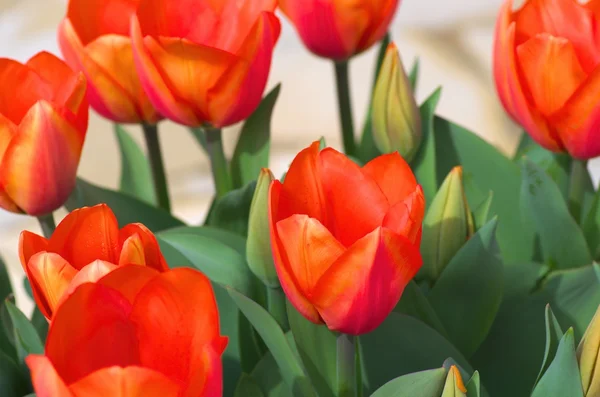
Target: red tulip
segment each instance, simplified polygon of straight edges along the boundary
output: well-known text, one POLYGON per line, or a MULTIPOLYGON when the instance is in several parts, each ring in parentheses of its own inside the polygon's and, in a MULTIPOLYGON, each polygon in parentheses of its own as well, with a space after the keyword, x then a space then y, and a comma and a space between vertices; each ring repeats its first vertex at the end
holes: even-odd
POLYGON ((83 71, 89 82, 88 98, 92 107, 105 118, 121 123, 156 123, 161 117, 151 104, 143 90, 134 66, 129 29, 131 17, 136 11, 139 0, 70 0, 66 16, 59 28, 59 43, 63 54, 67 61, 74 69, 83 71))
POLYGON ((225 0, 141 0, 136 16, 132 19, 131 34, 136 65, 144 88, 153 104, 165 117, 187 126, 198 126, 209 123, 217 127, 231 125, 248 117, 260 103, 270 69, 272 54, 280 33, 280 22, 274 14, 277 0, 257 0, 249 1, 225 0))
POLYGON ((210 281, 198 271, 182 268, 162 273, 148 267, 130 265, 118 269, 93 283, 88 283, 77 288, 58 309, 49 329, 44 355, 31 355, 26 358, 31 374, 33 385, 38 397, 105 397, 109 396, 130 397, 217 397, 222 395, 222 369, 221 356, 227 344, 227 338, 220 335, 218 311, 210 281))
POLYGON ((155 237, 146 227, 140 224, 130 224, 119 230, 117 219, 109 207, 103 204, 92 207, 77 209, 66 216, 49 239, 27 231, 21 233, 19 245, 21 263, 30 281, 35 301, 43 314, 50 319, 61 301, 79 285, 97 280, 120 266, 131 264, 146 266, 162 272, 168 269, 155 237))
POLYGON ((85 97, 87 84, 84 76, 73 72, 64 62, 49 53, 41 52, 24 64, 8 59, 0 59, 0 144, 0 207, 10 211, 38 216, 47 214, 61 207, 70 195, 75 186, 77 170, 87 129, 88 117, 88 105, 85 97))
POLYGON ((301 38, 310 51, 319 56, 336 60, 344 60, 369 48, 384 37, 387 31, 395 13, 399 0, 280 0, 280 7, 296 28, 301 38))
POLYGON ((600 42, 600 1, 592 1, 583 6, 576 0, 529 0, 519 9, 514 9, 512 0, 508 0, 501 9, 496 28, 494 71, 497 90, 505 108, 515 121, 522 125, 535 141, 547 149, 556 152, 568 152, 575 158, 586 159, 600 155, 600 42))
POLYGON ((283 184, 274 180, 269 191, 269 207, 271 242, 276 269, 282 286, 288 298, 298 311, 314 323, 326 323, 330 329, 354 335, 366 333, 376 328, 387 316, 398 302, 407 283, 415 276, 422 264, 419 248, 425 205, 423 193, 408 165, 397 152, 376 158, 362 168, 340 153, 330 148, 319 151, 319 141, 296 155, 283 184))

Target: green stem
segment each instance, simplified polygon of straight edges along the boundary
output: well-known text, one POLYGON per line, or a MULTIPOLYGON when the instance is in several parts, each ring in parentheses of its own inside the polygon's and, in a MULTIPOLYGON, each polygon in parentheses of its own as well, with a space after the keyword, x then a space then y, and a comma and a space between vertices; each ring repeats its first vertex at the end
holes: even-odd
POLYGON ((45 238, 49 239, 56 228, 56 226, 54 218, 53 213, 49 213, 49 214, 37 217, 39 223, 41 227, 43 234, 45 238))
POLYGON ((269 312, 272 316, 278 323, 285 332, 289 329, 289 323, 287 315, 286 297, 285 294, 281 288, 271 288, 267 287, 267 308, 269 312))
POLYGON ((147 147, 154 185, 155 192, 158 202, 159 207, 164 209, 170 212, 171 207, 170 202, 167 181, 162 153, 159 140, 158 132, 158 128, 156 124, 143 124, 142 126, 147 147))
POLYGON ((581 216, 583 201, 587 179, 587 160, 572 159, 571 170, 569 185, 569 195, 568 200, 570 211, 575 220, 579 223, 581 216))
POLYGON ((344 334, 340 334, 337 339, 337 397, 355 397, 356 377, 356 368, 355 345, 354 336, 344 334))
POLYGON ((228 163, 224 153, 221 129, 207 127, 205 128, 206 140, 206 147, 210 158, 213 177, 217 194, 217 198, 221 197, 232 190, 232 183, 228 168, 228 163))
POLYGON ((335 62, 335 69, 337 88, 337 92, 339 107, 339 112, 341 124, 344 150, 347 155, 354 156, 356 151, 356 146, 354 134, 354 128, 351 103, 349 83, 349 78, 348 61, 335 62))

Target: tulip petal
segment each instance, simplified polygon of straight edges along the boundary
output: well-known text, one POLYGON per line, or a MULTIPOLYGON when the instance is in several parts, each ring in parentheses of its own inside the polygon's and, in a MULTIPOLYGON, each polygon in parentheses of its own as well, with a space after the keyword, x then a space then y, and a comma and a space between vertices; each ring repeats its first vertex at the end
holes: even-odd
POLYGON ((72 21, 74 28, 84 45, 105 34, 118 34, 123 36, 127 36, 129 32, 130 17, 135 13, 140 0, 71 0, 68 5, 67 18, 72 21))
POLYGON ((126 265, 119 267, 97 281, 97 283, 114 289, 119 291, 119 293, 133 305, 136 297, 141 290, 145 287, 148 282, 160 274, 156 270, 146 266, 132 265, 126 265))
POLYGON ((19 242, 19 255, 22 266, 25 271, 28 263, 32 256, 43 251, 48 251, 48 240, 41 236, 31 232, 27 231, 23 231, 20 235, 19 242))
POLYGON ((408 238, 414 244, 418 246, 418 238, 422 229, 422 224, 425 212, 425 199, 422 189, 419 185, 415 191, 403 201, 393 205, 383 219, 383 227, 387 228, 398 234, 408 238))
POLYGON ((211 91, 213 98, 210 102, 210 121, 216 126, 226 126, 234 124, 249 117, 260 104, 270 71, 273 52, 274 47, 280 35, 281 26, 277 17, 272 12, 262 12, 248 37, 241 46, 241 50, 236 54, 244 60, 237 63, 225 73, 218 83, 211 91))
POLYGON ((547 34, 539 34, 517 48, 517 54, 524 78, 537 108, 544 116, 549 116, 561 108, 587 77, 578 61, 573 45, 565 39, 551 36, 547 34))
POLYGON ((27 366, 29 367, 33 386, 37 397, 74 397, 74 396, 59 375, 48 357, 40 355, 30 355, 25 358, 27 366))
POLYGON ((179 268, 161 274, 151 280, 144 286, 135 299, 130 318, 136 326, 142 366, 156 370, 171 378, 181 380, 187 387, 185 395, 195 396, 202 395, 207 379, 208 374, 204 372, 203 357, 203 348, 217 340, 220 355, 224 349, 226 339, 220 336, 219 327, 219 316, 211 284, 207 277, 194 269, 179 268))
POLYGON ((321 182, 320 172, 321 165, 319 159, 319 142, 314 142, 310 147, 301 151, 294 159, 285 178, 284 182, 279 191, 278 205, 271 208, 275 211, 272 215, 274 222, 287 218, 295 214, 305 214, 310 217, 318 220, 327 227, 328 223, 325 202, 326 204, 325 195, 321 182))
POLYGON ((371 47, 372 45, 381 40, 388 30, 389 26, 393 19, 400 0, 386 0, 388 1, 371 2, 370 5, 371 6, 369 20, 369 24, 360 38, 359 42, 355 44, 356 52, 359 53, 371 47))
POLYGON ((67 261, 58 254, 45 252, 41 252, 32 256, 26 266, 26 272, 30 282, 35 300, 42 313, 47 318, 51 318, 59 302, 67 290, 69 285, 78 272, 67 261))
POLYGON ((68 288, 62 296, 61 303, 81 285, 87 283, 94 283, 96 282, 117 268, 117 265, 104 261, 96 260, 78 271, 69 284, 68 288))
POLYGON ((417 182, 411 168, 398 152, 389 154, 385 154, 375 158, 366 164, 362 169, 363 174, 375 181, 387 199, 390 205, 394 205, 405 200, 409 196, 414 193, 417 186, 417 182))
POLYGON ((142 224, 137 223, 126 225, 119 233, 119 241, 122 246, 119 264, 122 265, 134 263, 148 266, 162 272, 168 270, 169 268, 162 254, 157 240, 153 233, 142 224))
MULTIPOLYGON (((198 367, 201 367, 205 376, 202 394, 203 397, 222 397, 223 393, 223 366, 221 357, 224 346, 221 340, 218 339, 203 349, 198 367)), ((194 397, 197 395, 192 387, 187 389, 187 393, 183 393, 183 397, 194 397)))
POLYGON ((414 277, 421 266, 422 260, 418 248, 407 239, 385 228, 379 228, 358 241, 339 258, 321 278, 314 291, 313 301, 324 321, 330 329, 349 334, 356 335, 372 331, 386 318, 397 303, 407 283, 414 277))
POLYGON ((551 121, 561 137, 569 153, 574 157, 581 159, 588 159, 600 155, 600 141, 599 137, 600 125, 600 102, 598 98, 598 92, 600 92, 600 67, 595 70, 568 101, 561 110, 551 117, 551 121))
POLYGON ((46 354, 66 383, 70 384, 102 368, 114 366, 140 365, 139 350, 135 326, 129 319, 131 304, 117 291, 99 284, 88 283, 81 286, 62 303, 55 314, 48 335, 46 343, 46 354))
POLYGON ((177 383, 158 372, 145 368, 132 366, 124 368, 114 366, 112 367, 100 369, 70 385, 70 389, 76 396, 95 397, 175 397, 179 396, 180 387, 177 383))
POLYGON ((282 241, 278 236, 276 224, 276 213, 279 205, 280 197, 283 186, 279 181, 275 180, 271 185, 269 191, 269 222, 271 247, 276 271, 283 290, 288 298, 302 315, 314 323, 318 324, 322 322, 318 313, 314 307, 300 290, 295 277, 292 273, 289 267, 286 253, 282 246, 282 241))
MULTIPOLYGON (((133 54, 136 67, 136 71, 146 94, 151 102, 160 114, 174 121, 184 125, 199 126, 203 120, 198 119, 191 105, 177 96, 171 88, 171 82, 167 82, 166 78, 162 73, 146 45, 137 17, 133 17, 131 23, 131 34, 133 54)), ((186 87, 189 89, 197 89, 197 87, 186 87)), ((149 41, 154 40, 149 37, 149 41)))
POLYGON ((327 270, 345 251, 345 247, 318 221, 305 215, 294 215, 291 217, 281 221, 276 224, 278 237, 286 256, 290 272, 295 276, 296 283, 305 296, 310 299, 313 290, 319 279, 327 270))
POLYGON ((388 200, 382 191, 372 178, 366 176, 358 165, 341 153, 331 148, 327 148, 320 152, 321 168, 321 177, 323 188, 327 198, 328 210, 331 216, 331 224, 326 226, 341 244, 348 247, 356 241, 374 230, 382 224, 383 219, 389 208, 388 200))
MULTIPOLYGON (((18 126, 13 123, 12 121, 0 114, 0 163, 9 144, 12 138, 18 131, 18 126)), ((0 207, 12 212, 21 212, 18 207, 8 195, 0 184, 0 207)))
POLYGON ((117 220, 111 209, 105 203, 91 207, 86 207, 75 210, 66 216, 56 229, 49 241, 49 250, 58 253, 76 268, 80 269, 98 259, 112 263, 118 263, 119 233, 117 220))
POLYGON ((23 120, 19 127, 19 131, 11 141, 5 153, 0 170, 0 183, 14 202, 28 214, 37 216, 46 214, 55 210, 64 204, 75 186, 75 179, 83 143, 81 135, 75 128, 57 113, 47 101, 41 101, 32 107, 23 120))

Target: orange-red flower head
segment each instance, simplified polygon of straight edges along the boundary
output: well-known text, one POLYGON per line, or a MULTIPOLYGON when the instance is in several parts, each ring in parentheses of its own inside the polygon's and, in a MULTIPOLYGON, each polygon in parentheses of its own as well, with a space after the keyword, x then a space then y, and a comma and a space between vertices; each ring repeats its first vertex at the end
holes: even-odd
POLYGON ((394 16, 399 0, 280 0, 280 7, 296 28, 301 38, 310 51, 319 56, 336 60, 344 60, 367 49, 383 38, 394 16))
POLYGON ((314 323, 326 323, 330 329, 350 334, 361 334, 373 330, 386 318, 398 301, 406 285, 421 267, 422 261, 419 249, 425 205, 424 195, 410 168, 397 152, 376 158, 362 168, 342 154, 330 148, 319 151, 319 142, 315 142, 296 156, 283 183, 274 180, 269 191, 269 208, 272 249, 276 268, 281 284, 288 298, 300 313, 314 323))
POLYGON ((50 326, 44 355, 30 355, 25 359, 30 369, 35 392, 41 397, 101 397, 110 396, 133 397, 220 397, 222 393, 222 369, 221 356, 227 344, 227 338, 220 335, 218 311, 210 281, 197 270, 181 268, 161 273, 149 267, 130 265, 122 267, 92 283, 79 286, 58 309, 50 326))
POLYGON ((280 33, 280 23, 274 12, 277 0, 257 0, 249 1, 227 0, 140 0, 139 7, 131 25, 131 34, 136 66, 144 88, 155 107, 167 118, 188 126, 199 126, 207 122, 217 127, 231 125, 246 118, 259 106, 269 73, 273 50, 280 33))
POLYGON ((161 118, 149 101, 143 90, 135 69, 129 31, 131 17, 136 11, 139 0, 70 0, 66 17, 60 25, 58 37, 61 50, 70 66, 85 73, 89 83, 88 97, 92 107, 102 116, 120 123, 154 123, 161 118))
POLYGON ((102 205, 78 209, 68 214, 58 226, 49 240, 28 231, 21 232, 19 247, 21 263, 30 281, 36 303, 46 318, 50 319, 58 306, 76 287, 84 283, 95 281, 120 266, 132 264, 145 266, 161 272, 169 270, 154 235, 142 224, 130 224, 119 230, 117 219, 108 206, 102 205))
POLYGON ((87 84, 84 76, 73 72, 64 62, 49 53, 40 52, 24 64, 5 58, 0 59, 0 136, 0 207, 13 212, 23 212, 36 216, 47 214, 61 207, 74 189, 77 170, 87 129, 88 117, 88 105, 85 97, 87 84))
POLYGON ((600 155, 600 1, 591 1, 584 5, 576 0, 529 0, 519 9, 514 9, 513 0, 507 0, 500 12, 496 28, 494 70, 497 91, 506 110, 540 145, 552 151, 559 152, 566 151, 576 158, 585 159, 600 155))

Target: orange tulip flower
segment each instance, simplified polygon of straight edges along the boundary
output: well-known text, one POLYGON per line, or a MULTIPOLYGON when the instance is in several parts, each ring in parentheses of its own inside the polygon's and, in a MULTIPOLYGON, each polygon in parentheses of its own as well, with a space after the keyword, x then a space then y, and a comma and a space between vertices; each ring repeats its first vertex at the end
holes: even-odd
POLYGON ((132 20, 131 33, 135 61, 143 86, 154 105, 165 117, 187 126, 198 126, 209 123, 216 127, 231 125, 248 117, 259 105, 268 78, 273 50, 280 33, 280 23, 274 12, 277 0, 257 0, 249 1, 227 0, 141 0, 136 15, 132 20))
POLYGON ((91 105, 99 114, 106 118, 119 123, 156 123, 161 117, 151 104, 143 90, 135 69, 129 34, 130 19, 136 11, 139 0, 70 0, 66 17, 60 25, 58 35, 60 48, 70 66, 85 73, 89 83, 88 97, 91 105))
POLYGON ((43 314, 50 320, 61 301, 78 286, 87 282, 92 282, 121 266, 131 264, 146 266, 162 272, 169 269, 154 236, 146 227, 140 224, 130 224, 119 230, 116 217, 107 205, 102 204, 92 207, 85 207, 69 213, 58 226, 49 240, 25 230, 21 233, 19 245, 21 263, 30 281, 35 301, 43 314))
POLYGON ((515 9, 512 0, 508 0, 501 9, 496 28, 494 58, 494 72, 497 90, 506 110, 540 145, 554 152, 568 152, 575 158, 586 159, 600 155, 600 44, 600 2, 595 0, 584 5, 576 0, 529 0, 519 9, 515 9))
POLYGON ((280 0, 280 7, 295 27, 304 43, 310 51, 319 56, 336 60, 345 60, 369 48, 384 37, 394 15, 400 0, 280 0))
POLYGON ((75 290, 58 309, 50 326, 44 355, 31 355, 26 358, 35 391, 39 397, 106 397, 110 396, 131 397, 220 397, 222 393, 222 369, 221 356, 227 344, 227 338, 220 335, 218 310, 210 281, 201 273, 191 269, 181 268, 162 273, 148 267, 130 265, 118 269, 95 282, 82 285, 75 290))
POLYGON ((376 158, 362 168, 340 153, 330 148, 319 151, 319 141, 296 155, 283 184, 275 180, 269 190, 269 207, 271 242, 275 265, 281 284, 288 298, 298 311, 314 323, 326 323, 330 329, 354 335, 366 333, 376 328, 387 316, 398 302, 407 283, 415 276, 422 264, 419 248, 425 205, 424 195, 410 168, 397 152, 376 158))
POLYGON ((88 117, 88 105, 85 97, 87 84, 84 76, 73 72, 64 62, 49 53, 40 52, 24 64, 5 58, 0 59, 0 147, 0 207, 12 212, 25 213, 36 216, 45 215, 61 207, 75 188, 76 174, 87 129, 88 117))

